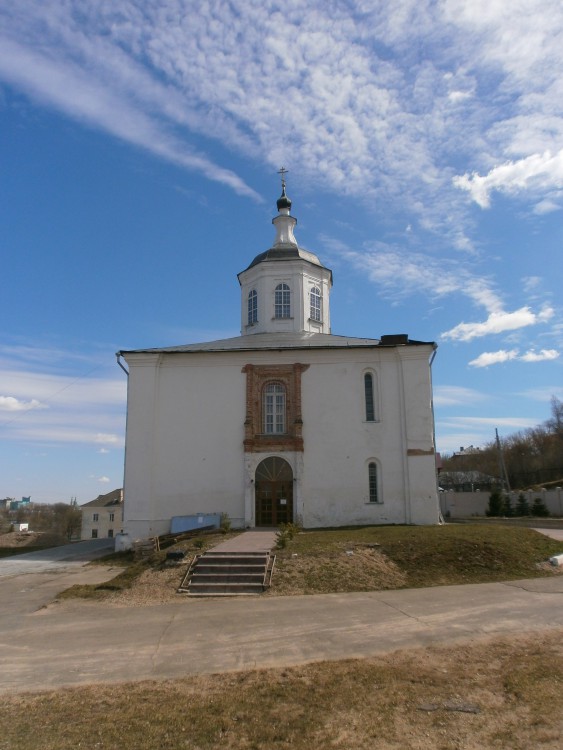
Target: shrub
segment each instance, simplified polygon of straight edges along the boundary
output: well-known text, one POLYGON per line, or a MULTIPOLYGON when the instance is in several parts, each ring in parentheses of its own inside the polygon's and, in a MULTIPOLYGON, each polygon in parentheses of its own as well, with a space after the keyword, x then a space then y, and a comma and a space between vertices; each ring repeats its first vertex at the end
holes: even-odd
POLYGON ((231 521, 227 513, 221 513, 220 527, 224 534, 231 530, 231 521))

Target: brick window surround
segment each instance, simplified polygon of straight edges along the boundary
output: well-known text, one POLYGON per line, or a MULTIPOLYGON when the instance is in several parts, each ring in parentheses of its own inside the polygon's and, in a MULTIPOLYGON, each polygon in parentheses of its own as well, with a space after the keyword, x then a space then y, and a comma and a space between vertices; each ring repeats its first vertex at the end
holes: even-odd
POLYGON ((310 366, 297 363, 286 365, 245 365, 241 371, 246 374, 246 409, 244 447, 246 452, 285 451, 303 451, 301 395, 301 376, 310 366), (263 387, 273 381, 283 384, 286 391, 286 434, 263 434, 263 387))

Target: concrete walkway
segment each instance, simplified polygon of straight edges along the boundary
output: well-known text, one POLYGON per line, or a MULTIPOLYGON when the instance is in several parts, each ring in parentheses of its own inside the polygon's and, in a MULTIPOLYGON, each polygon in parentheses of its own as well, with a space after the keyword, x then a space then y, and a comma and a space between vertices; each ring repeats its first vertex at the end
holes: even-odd
POLYGON ((274 530, 263 530, 252 530, 244 532, 229 540, 213 547, 213 552, 265 552, 270 550, 276 545, 276 536, 277 532, 274 530))
MULTIPOLYGON (((66 686, 148 679, 180 678, 189 675, 301 664, 314 661, 364 658, 399 649, 461 643, 482 638, 555 628, 563 630, 563 575, 514 582, 404 590, 310 596, 238 598, 204 600, 187 598, 173 604, 132 607, 118 607, 73 600, 30 611, 30 601, 36 608, 46 585, 53 596, 53 581, 46 574, 7 578, 0 581, 0 652, 3 658, 0 673, 0 694, 51 689, 66 686), (18 607, 6 607, 7 602, 20 601, 18 607)), ((71 573, 59 579, 62 588, 71 573)))

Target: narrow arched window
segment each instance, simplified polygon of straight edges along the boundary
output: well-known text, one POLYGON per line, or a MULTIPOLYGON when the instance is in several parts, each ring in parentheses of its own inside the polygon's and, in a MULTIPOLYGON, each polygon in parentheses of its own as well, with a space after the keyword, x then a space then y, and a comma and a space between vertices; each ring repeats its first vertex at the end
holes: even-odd
POLYGON ((377 466, 375 462, 370 462, 368 466, 369 488, 369 503, 377 503, 378 501, 377 471, 377 466))
POLYGON ((263 429, 265 434, 284 434, 286 431, 286 393, 284 385, 278 382, 273 382, 265 385, 263 392, 263 429))
POLYGON ((366 421, 375 421, 374 391, 374 381, 372 373, 366 373, 364 377, 365 405, 366 421))
POLYGON ((256 290, 252 289, 249 293, 248 298, 248 325, 251 325, 257 322, 258 318, 258 298, 256 290))
POLYGON ((321 293, 318 287, 313 287, 310 292, 310 318, 314 321, 321 321, 321 293))
POLYGON ((276 319, 291 318, 290 303, 290 289, 288 285, 284 283, 279 283, 275 289, 275 310, 274 315, 276 319))

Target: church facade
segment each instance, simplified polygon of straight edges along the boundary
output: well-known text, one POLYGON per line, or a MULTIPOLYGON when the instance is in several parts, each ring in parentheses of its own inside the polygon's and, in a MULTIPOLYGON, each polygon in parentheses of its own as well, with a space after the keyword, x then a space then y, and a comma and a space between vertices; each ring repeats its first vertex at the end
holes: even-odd
POLYGON ((128 402, 124 494, 124 527, 133 537, 146 537, 169 532, 172 517, 214 513, 227 513, 234 528, 269 527, 292 521, 306 528, 377 524, 433 524, 439 521, 430 366, 437 346, 432 342, 413 341, 403 334, 365 339, 330 334, 330 294, 333 275, 314 254, 299 247, 294 234, 295 222, 283 180, 272 248, 258 255, 238 277, 241 289, 241 336, 223 340, 174 347, 118 352, 128 365, 128 402))

